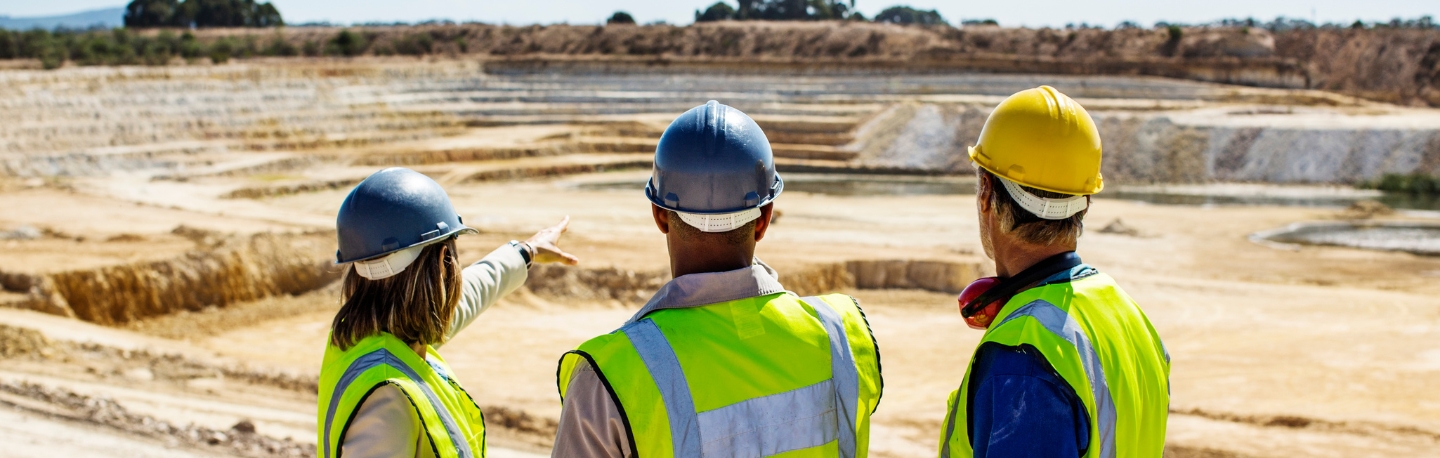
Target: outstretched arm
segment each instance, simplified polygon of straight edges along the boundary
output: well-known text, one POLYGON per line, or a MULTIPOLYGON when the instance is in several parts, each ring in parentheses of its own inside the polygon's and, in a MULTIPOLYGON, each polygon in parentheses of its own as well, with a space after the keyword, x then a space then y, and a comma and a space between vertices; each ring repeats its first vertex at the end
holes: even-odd
POLYGON ((533 263, 551 263, 555 262, 573 265, 578 264, 578 258, 558 248, 559 237, 567 230, 569 219, 568 215, 558 224, 540 231, 518 247, 507 244, 496 249, 476 263, 462 270, 462 296, 446 336, 447 341, 457 334, 502 297, 511 293, 523 285, 528 276, 528 266, 524 259, 527 255, 533 263), (520 250, 525 250, 524 256, 520 250))

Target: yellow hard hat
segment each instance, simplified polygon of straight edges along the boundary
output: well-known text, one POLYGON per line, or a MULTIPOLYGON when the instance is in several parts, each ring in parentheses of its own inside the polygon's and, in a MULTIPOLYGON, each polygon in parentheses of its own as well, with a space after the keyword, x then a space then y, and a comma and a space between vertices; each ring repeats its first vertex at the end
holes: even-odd
POLYGON ((1014 94, 1003 101, 987 118, 976 145, 969 148, 969 158, 977 165, 998 176, 1026 186, 1052 192, 1075 195, 1097 194, 1104 187, 1101 172, 1102 146, 1097 127, 1084 108, 1072 99, 1049 86, 1041 86, 1014 94))

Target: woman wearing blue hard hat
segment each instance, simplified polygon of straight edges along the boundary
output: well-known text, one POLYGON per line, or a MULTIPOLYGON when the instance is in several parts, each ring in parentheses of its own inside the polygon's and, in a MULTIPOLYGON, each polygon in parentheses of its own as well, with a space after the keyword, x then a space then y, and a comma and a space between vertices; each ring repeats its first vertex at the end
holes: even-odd
POLYGON ((343 286, 343 305, 333 322, 319 383, 318 444, 320 457, 483 457, 485 453, 484 421, 481 411, 436 350, 498 300, 524 283, 531 262, 576 264, 579 260, 555 246, 568 223, 568 218, 523 242, 513 241, 463 269, 457 255, 455 237, 477 231, 464 225, 441 186, 422 174, 403 168, 389 168, 364 179, 343 201, 337 219, 338 263, 349 264, 343 286))

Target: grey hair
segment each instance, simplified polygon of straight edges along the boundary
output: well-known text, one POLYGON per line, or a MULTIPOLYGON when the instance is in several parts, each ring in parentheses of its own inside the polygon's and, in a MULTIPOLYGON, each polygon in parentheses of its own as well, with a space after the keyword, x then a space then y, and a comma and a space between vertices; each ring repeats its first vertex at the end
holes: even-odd
MULTIPOLYGON (((1089 208, 1083 210, 1065 219, 1057 220, 1046 220, 1024 209, 1012 198, 999 177, 986 170, 977 168, 982 180, 988 177, 991 191, 990 202, 998 217, 1000 229, 1003 233, 1013 234, 1026 243, 1043 246, 1074 244, 1083 233, 1083 219, 1089 208)), ((1073 195, 1052 192, 1021 185, 1021 189, 1040 197, 1049 198, 1067 198, 1073 195)))

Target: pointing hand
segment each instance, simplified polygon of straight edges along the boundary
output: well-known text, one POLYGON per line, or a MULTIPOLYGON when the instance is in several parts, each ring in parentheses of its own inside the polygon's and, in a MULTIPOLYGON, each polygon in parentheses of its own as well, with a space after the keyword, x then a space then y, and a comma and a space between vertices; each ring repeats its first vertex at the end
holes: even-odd
POLYGON ((532 248, 532 263, 553 263, 557 262, 569 265, 576 265, 579 261, 578 257, 563 251, 558 246, 559 237, 567 230, 570 219, 568 215, 563 220, 554 226, 541 230, 525 242, 532 248))

